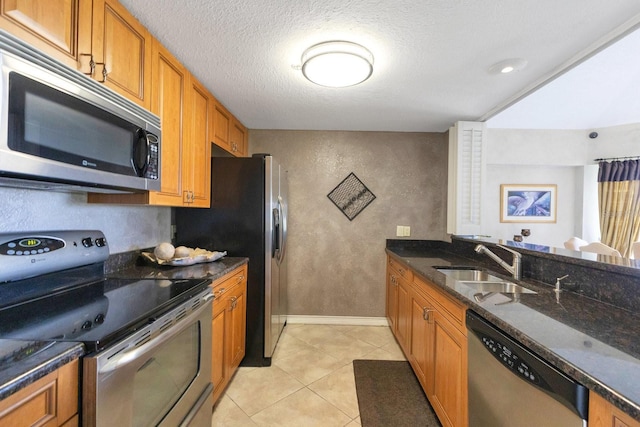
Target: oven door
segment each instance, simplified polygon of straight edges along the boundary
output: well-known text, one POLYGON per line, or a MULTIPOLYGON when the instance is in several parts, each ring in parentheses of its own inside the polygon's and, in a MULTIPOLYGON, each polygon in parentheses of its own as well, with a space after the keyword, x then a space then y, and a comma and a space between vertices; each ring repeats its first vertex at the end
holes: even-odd
POLYGON ((210 299, 184 317, 184 305, 151 323, 159 331, 150 331, 144 328, 122 342, 96 354, 84 357, 83 400, 82 422, 84 426, 193 426, 210 426, 212 406, 211 363, 211 335, 212 309, 210 299), (173 326, 165 326, 174 322, 173 326))

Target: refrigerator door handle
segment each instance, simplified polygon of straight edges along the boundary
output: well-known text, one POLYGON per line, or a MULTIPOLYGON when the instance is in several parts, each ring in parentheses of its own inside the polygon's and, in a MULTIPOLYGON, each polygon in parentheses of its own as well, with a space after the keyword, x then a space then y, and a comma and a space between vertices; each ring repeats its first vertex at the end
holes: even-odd
POLYGON ((279 256, 279 263, 281 263, 284 259, 286 251, 287 235, 287 216, 286 207, 281 197, 278 197, 278 207, 280 211, 280 242, 279 247, 280 251, 279 256))
POLYGON ((272 252, 271 256, 274 258, 279 259, 280 249, 280 243, 281 245, 280 236, 281 232, 280 213, 279 207, 277 207, 272 210, 273 219, 272 242, 272 252))

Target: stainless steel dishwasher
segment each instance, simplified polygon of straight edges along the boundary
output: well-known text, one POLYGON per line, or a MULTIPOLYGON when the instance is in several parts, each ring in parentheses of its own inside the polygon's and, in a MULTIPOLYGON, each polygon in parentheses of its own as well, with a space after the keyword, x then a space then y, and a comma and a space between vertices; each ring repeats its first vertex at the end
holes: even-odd
POLYGON ((466 318, 468 331, 468 381, 469 427, 573 427, 587 427, 588 390, 527 349, 493 325, 471 311, 467 311, 466 318))

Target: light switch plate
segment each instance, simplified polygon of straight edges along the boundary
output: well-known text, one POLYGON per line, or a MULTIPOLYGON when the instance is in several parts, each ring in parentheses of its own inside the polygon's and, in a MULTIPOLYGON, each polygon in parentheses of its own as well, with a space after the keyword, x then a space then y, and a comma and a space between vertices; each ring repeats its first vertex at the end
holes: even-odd
POLYGON ((400 225, 398 225, 396 231, 396 235, 397 237, 401 237, 404 236, 404 227, 400 225))
POLYGON ((403 232, 403 236, 407 237, 411 235, 410 230, 410 226, 404 226, 403 232))

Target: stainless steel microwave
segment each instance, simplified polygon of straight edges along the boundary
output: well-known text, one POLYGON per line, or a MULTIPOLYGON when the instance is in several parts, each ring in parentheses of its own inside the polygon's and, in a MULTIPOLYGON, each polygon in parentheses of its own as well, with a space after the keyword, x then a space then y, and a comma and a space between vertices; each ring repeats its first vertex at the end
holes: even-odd
POLYGON ((80 73, 58 62, 5 32, 0 30, 0 185, 67 191, 121 192, 160 191, 160 159, 161 129, 158 117, 80 73))

